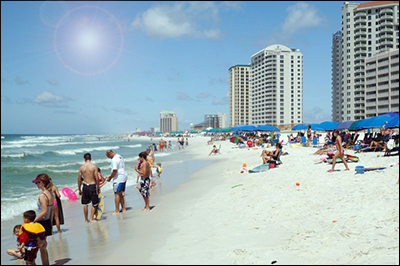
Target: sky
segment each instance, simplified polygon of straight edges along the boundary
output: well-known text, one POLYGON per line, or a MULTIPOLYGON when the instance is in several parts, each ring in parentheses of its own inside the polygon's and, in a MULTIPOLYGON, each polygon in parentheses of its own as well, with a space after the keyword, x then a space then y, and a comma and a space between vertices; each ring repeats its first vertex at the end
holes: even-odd
POLYGON ((208 2, 97 1, 42 1, 1 1, 1 134, 94 134, 127 133, 159 126, 160 110, 171 110, 176 112, 179 120, 179 130, 189 129, 190 124, 203 122, 205 114, 226 113, 229 120, 229 67, 239 64, 249 64, 251 55, 273 44, 282 44, 292 48, 300 49, 304 56, 304 122, 315 123, 331 120, 331 57, 332 35, 341 28, 341 8, 343 1, 298 2, 294 1, 208 2))

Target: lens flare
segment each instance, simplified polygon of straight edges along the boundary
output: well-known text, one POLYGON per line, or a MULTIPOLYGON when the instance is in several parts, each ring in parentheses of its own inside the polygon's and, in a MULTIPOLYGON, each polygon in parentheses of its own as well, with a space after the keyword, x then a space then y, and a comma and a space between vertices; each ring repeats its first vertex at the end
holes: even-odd
POLYGON ((83 75, 96 75, 104 72, 111 68, 117 61, 122 52, 123 42, 123 33, 120 25, 113 15, 105 9, 95 6, 81 6, 67 12, 59 22, 55 30, 54 37, 54 46, 57 56, 64 66, 76 73, 83 75), (64 21, 67 17, 69 19, 64 21))

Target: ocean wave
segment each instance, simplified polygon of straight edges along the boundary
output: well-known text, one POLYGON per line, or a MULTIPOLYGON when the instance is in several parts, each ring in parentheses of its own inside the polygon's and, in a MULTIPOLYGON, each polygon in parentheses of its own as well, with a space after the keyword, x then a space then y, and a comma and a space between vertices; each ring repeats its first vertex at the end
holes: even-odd
POLYGON ((138 144, 134 145, 129 145, 123 147, 133 148, 137 148, 142 147, 142 144, 138 144))
POLYGON ((52 151, 51 152, 62 155, 70 155, 83 154, 88 152, 99 151, 106 151, 109 149, 116 150, 120 148, 119 146, 111 146, 113 147, 107 146, 103 146, 101 147, 95 147, 81 148, 68 150, 52 151))
POLYGON ((24 153, 21 153, 17 154, 3 154, 2 153, 1 158, 22 158, 28 156, 28 154, 24 153))
POLYGON ((171 155, 171 153, 155 153, 155 158, 160 157, 166 157, 171 155))
POLYGON ((5 137, 3 136, 1 136, 1 139, 5 139, 5 137))

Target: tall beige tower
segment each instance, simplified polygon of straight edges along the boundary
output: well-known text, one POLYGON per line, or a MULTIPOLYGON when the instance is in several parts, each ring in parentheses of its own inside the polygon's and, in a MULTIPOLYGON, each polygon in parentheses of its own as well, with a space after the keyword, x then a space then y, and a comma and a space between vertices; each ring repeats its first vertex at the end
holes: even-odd
POLYGON ((160 114, 160 128, 161 132, 165 132, 178 131, 178 119, 175 112, 171 111, 161 111, 160 114))
POLYGON ((249 65, 236 65, 229 68, 229 75, 230 97, 230 128, 241 124, 248 125, 250 121, 249 93, 250 67, 249 65))
POLYGON ((268 47, 251 56, 251 85, 250 94, 251 116, 251 123, 255 125, 285 125, 303 122, 303 55, 299 49, 293 49, 281 44, 276 44, 268 47))
POLYGON ((388 50, 392 48, 399 49, 399 1, 380 1, 360 4, 345 2, 342 7, 342 40, 341 71, 340 94, 341 100, 335 108, 341 110, 340 121, 358 120, 366 118, 365 65, 365 59, 373 56, 382 51, 388 50))

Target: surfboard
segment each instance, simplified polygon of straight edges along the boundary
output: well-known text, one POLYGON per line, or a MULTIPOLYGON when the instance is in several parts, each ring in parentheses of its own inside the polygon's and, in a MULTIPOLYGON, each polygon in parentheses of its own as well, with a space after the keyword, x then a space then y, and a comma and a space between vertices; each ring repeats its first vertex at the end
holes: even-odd
POLYGON ((255 173, 264 172, 268 170, 269 170, 269 164, 264 164, 253 168, 254 169, 249 170, 249 173, 255 173))
POLYGON ((98 207, 96 211, 95 216, 97 220, 100 220, 104 210, 104 200, 102 195, 101 193, 97 196, 99 196, 99 202, 98 207))

